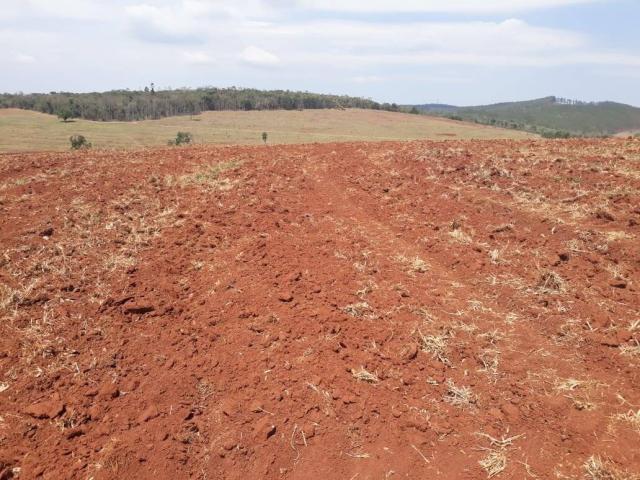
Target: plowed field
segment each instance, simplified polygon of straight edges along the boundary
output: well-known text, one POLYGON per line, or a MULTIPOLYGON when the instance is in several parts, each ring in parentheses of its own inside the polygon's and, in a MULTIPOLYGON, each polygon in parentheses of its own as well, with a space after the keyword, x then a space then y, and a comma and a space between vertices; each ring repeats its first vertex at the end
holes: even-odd
POLYGON ((640 140, 556 140, 355 143, 266 147, 200 147, 119 152, 41 153, 0 156, 0 478, 95 479, 485 479, 628 479, 640 475, 640 140))

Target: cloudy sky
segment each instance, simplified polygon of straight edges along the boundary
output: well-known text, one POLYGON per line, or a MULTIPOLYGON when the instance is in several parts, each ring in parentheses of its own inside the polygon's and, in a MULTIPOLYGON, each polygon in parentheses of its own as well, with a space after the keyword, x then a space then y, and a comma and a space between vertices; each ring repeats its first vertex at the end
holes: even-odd
POLYGON ((555 95, 586 100, 615 100, 640 106, 640 0, 108 0, 0 0, 0 92, 97 91, 118 88, 138 89, 153 82, 159 87, 231 86, 290 89, 354 95, 401 103, 443 102, 466 105, 555 95))

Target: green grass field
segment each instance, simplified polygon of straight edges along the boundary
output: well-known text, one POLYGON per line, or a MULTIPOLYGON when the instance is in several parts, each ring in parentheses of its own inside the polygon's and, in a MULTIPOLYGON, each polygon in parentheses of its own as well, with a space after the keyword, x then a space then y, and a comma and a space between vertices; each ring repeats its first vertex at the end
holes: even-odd
POLYGON ((245 144, 258 144, 262 142, 262 132, 268 132, 270 144, 304 143, 317 142, 434 139, 485 139, 530 138, 529 134, 517 131, 500 129, 440 118, 370 110, 249 111, 206 112, 194 117, 186 116, 136 122, 100 122, 76 120, 65 123, 53 116, 35 112, 13 109, 0 110, 0 152, 66 150, 70 148, 69 137, 75 134, 82 134, 92 143, 94 148, 107 149, 135 148, 166 145, 180 131, 192 132, 196 143, 245 144))

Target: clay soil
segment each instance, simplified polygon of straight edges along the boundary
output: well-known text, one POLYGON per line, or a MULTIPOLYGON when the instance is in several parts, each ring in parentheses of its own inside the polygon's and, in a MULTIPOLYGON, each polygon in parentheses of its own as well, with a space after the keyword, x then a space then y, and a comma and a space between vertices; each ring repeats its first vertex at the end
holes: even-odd
POLYGON ((613 140, 360 143, 266 147, 201 147, 120 152, 41 153, 0 155, 0 478, 30 479, 430 479, 631 479, 640 474, 640 225, 640 140, 613 140))

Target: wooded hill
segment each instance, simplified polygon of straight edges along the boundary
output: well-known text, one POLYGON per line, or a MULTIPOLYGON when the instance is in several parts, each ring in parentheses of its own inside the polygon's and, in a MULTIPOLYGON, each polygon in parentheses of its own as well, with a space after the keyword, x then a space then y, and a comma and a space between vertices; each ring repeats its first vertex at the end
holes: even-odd
POLYGON ((564 99, 552 96, 530 101, 502 103, 484 106, 458 107, 447 105, 416 105, 415 108, 424 113, 433 114, 459 120, 472 121, 484 124, 529 131, 549 137, 584 136, 604 136, 623 132, 640 130, 640 108, 613 102, 583 102, 564 99))
POLYGON ((207 88, 154 91, 153 87, 140 91, 118 90, 100 93, 81 93, 53 92, 46 94, 0 94, 0 108, 18 108, 56 115, 65 118, 78 118, 105 121, 128 121, 152 119, 183 115, 195 115, 205 111, 236 110, 295 110, 310 109, 355 108, 397 111, 399 106, 392 104, 383 104, 367 99, 355 97, 279 90, 267 91, 253 89, 225 88, 207 88))

